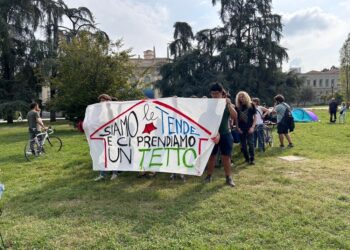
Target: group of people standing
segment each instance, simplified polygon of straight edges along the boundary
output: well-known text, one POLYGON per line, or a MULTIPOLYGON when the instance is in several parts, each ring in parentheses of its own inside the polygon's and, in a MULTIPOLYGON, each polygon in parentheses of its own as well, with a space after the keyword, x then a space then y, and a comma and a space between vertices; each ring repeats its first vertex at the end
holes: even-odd
MULTIPOLYGON (((241 150, 246 162, 251 165, 255 165, 255 146, 258 141, 258 147, 261 151, 265 151, 263 125, 264 127, 264 117, 269 114, 273 113, 277 114, 277 130, 279 135, 280 147, 284 148, 284 137, 289 142, 288 147, 293 147, 290 135, 287 127, 281 122, 286 110, 291 108, 285 103, 283 95, 278 95, 274 98, 276 103, 273 109, 271 110, 261 106, 259 98, 251 98, 247 92, 241 91, 237 93, 234 104, 232 103, 229 94, 220 83, 213 83, 210 88, 210 92, 211 98, 225 98, 226 102, 226 106, 223 115, 217 136, 212 139, 215 144, 207 165, 207 175, 205 179, 206 182, 211 182, 216 162, 216 156, 220 150, 221 161, 226 175, 226 184, 232 187, 236 186, 232 177, 231 163, 233 146, 233 139, 231 131, 233 125, 235 126, 240 138, 241 150)), ((38 132, 38 126, 46 129, 39 115, 40 110, 37 103, 33 103, 27 117, 28 118, 30 139, 34 138, 38 132)), ((101 94, 98 98, 99 102, 116 100, 107 94, 101 94)), ((94 179, 98 181, 106 178, 107 174, 105 171, 100 171, 99 176, 94 179)), ((118 171, 112 171, 111 180, 117 179, 118 171)))
POLYGON ((259 98, 251 98, 247 92, 243 91, 238 92, 235 99, 235 104, 232 103, 228 93, 220 83, 213 83, 210 89, 211 98, 226 98, 226 105, 221 123, 219 129, 219 135, 212 139, 216 144, 209 159, 207 167, 207 175, 205 179, 206 182, 211 182, 216 160, 218 150, 220 150, 221 160, 226 176, 226 184, 232 187, 235 187, 231 172, 231 161, 233 145, 233 140, 229 125, 230 124, 235 126, 240 138, 241 150, 246 162, 251 165, 255 165, 255 145, 257 140, 260 151, 265 151, 264 138, 264 133, 263 129, 265 116, 272 113, 277 115, 277 130, 279 135, 280 147, 284 149, 284 138, 286 138, 288 142, 288 147, 294 147, 289 133, 289 129, 282 121, 287 109, 290 109, 290 106, 284 102, 284 98, 281 94, 274 97, 275 103, 274 109, 270 110, 264 107, 260 106, 260 102, 259 98))

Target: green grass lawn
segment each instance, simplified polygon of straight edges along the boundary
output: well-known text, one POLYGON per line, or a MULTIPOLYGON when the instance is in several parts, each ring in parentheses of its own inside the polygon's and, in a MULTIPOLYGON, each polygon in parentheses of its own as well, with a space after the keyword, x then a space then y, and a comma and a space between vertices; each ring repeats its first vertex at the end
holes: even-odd
POLYGON ((297 124, 296 131, 291 134, 296 148, 281 150, 277 147, 269 148, 265 154, 257 154, 255 167, 243 165, 243 157, 236 152, 234 156, 234 178, 237 186, 233 188, 224 185, 224 176, 223 169, 216 169, 213 183, 203 184, 203 177, 188 177, 186 183, 179 181, 169 182, 169 174, 159 174, 153 179, 137 179, 135 173, 124 173, 114 181, 93 182, 98 173, 91 171, 91 162, 85 137, 66 124, 62 123, 52 124, 64 143, 62 151, 54 155, 41 157, 35 162, 26 162, 23 155, 23 150, 27 137, 27 130, 24 124, 17 124, 13 126, 0 125, 0 181, 6 185, 6 190, 0 204, 5 212, 0 218, 0 229, 7 247, 13 249, 194 249, 350 249, 350 124, 327 124, 328 118, 325 110, 317 110, 322 122, 310 124, 297 124), (294 155, 306 157, 306 160, 299 162, 287 162, 276 158, 282 155, 294 155))

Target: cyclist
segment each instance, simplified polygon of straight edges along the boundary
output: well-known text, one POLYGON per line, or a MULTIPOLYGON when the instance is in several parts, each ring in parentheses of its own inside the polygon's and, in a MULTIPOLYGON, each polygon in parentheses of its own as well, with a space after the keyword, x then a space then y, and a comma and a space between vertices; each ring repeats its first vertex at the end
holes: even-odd
MULTIPOLYGON (((36 140, 32 140, 36 137, 36 135, 40 133, 40 128, 43 128, 44 130, 48 129, 44 126, 44 124, 39 114, 40 113, 40 109, 38 103, 35 102, 30 104, 30 110, 27 115, 28 126, 30 142, 30 146, 31 152, 35 155, 34 145, 36 140)), ((42 151, 42 138, 38 138, 39 140, 39 151, 42 151)))

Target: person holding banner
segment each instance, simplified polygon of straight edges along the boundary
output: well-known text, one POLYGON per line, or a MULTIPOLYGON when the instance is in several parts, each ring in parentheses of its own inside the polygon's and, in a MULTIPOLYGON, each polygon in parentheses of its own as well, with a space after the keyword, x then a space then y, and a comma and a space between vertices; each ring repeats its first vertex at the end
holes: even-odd
POLYGON ((226 177, 226 184, 234 188, 235 184, 232 178, 231 167, 231 158, 233 143, 233 139, 229 127, 229 119, 237 120, 237 114, 234 107, 229 98, 227 98, 226 93, 223 87, 220 83, 213 83, 210 89, 210 93, 212 98, 226 98, 226 105, 219 129, 219 133, 213 140, 216 144, 214 147, 208 162, 207 169, 207 175, 205 179, 206 182, 212 182, 212 176, 215 166, 216 160, 216 156, 219 149, 221 153, 221 161, 223 165, 226 177))
MULTIPOLYGON (((106 102, 114 100, 115 102, 117 99, 115 97, 113 98, 107 94, 102 94, 98 96, 98 101, 101 102, 106 102)), ((95 181, 99 181, 105 179, 106 175, 106 171, 100 171, 99 176, 94 179, 95 181)), ((118 176, 118 172, 116 171, 112 171, 112 175, 110 179, 111 180, 113 180, 117 178, 118 176)))

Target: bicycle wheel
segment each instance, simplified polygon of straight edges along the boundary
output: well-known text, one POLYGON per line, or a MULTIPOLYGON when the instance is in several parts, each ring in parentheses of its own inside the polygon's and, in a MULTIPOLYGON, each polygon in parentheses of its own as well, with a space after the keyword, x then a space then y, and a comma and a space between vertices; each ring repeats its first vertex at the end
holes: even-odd
POLYGON ((47 153, 59 152, 61 150, 62 146, 62 142, 60 138, 55 136, 52 136, 48 137, 44 145, 43 146, 44 152, 47 153))
POLYGON ((269 141, 268 139, 268 144, 271 148, 273 145, 273 138, 272 131, 270 128, 268 131, 268 137, 269 141))
POLYGON ((271 131, 269 128, 265 128, 267 129, 264 129, 265 145, 269 145, 271 148, 273 145, 273 139, 271 131))
POLYGON ((28 162, 29 161, 33 160, 37 157, 39 150, 39 146, 37 142, 31 142, 33 143, 32 148, 30 147, 31 141, 28 141, 26 145, 25 146, 24 151, 24 155, 28 162))
POLYGON ((271 133, 270 138, 270 139, 268 143, 270 147, 273 147, 273 137, 271 133))

